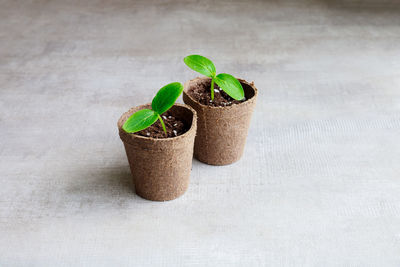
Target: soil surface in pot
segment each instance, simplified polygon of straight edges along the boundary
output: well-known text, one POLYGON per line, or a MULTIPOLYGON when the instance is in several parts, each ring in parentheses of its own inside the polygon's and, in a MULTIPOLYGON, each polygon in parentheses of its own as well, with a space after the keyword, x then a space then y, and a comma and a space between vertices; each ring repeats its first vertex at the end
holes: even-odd
POLYGON ((204 105, 212 106, 217 107, 223 107, 230 106, 234 104, 238 104, 247 100, 245 99, 239 101, 232 98, 219 88, 219 86, 214 82, 214 99, 215 100, 211 101, 211 80, 204 80, 195 84, 189 89, 187 93, 193 98, 200 103, 204 105))
POLYGON ((141 131, 134 133, 135 134, 142 136, 155 138, 159 139, 160 138, 166 138, 175 137, 183 134, 189 130, 189 127, 186 126, 184 122, 173 116, 172 115, 169 111, 167 111, 161 116, 163 119, 167 132, 167 137, 164 132, 161 124, 159 120, 157 120, 154 124, 147 128, 141 131))

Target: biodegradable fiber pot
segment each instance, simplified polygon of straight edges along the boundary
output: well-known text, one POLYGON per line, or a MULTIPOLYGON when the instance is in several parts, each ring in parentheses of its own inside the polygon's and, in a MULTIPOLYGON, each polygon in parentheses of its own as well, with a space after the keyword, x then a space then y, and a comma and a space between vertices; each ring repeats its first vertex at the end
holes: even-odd
POLYGON ((243 153, 245 145, 252 113, 256 104, 257 90, 254 84, 241 79, 238 79, 242 85, 245 93, 246 101, 239 104, 223 107, 215 107, 201 104, 192 97, 188 92, 192 87, 199 83, 203 83, 206 80, 211 80, 207 77, 199 77, 189 81, 184 84, 183 101, 195 109, 198 115, 197 128, 197 135, 195 140, 194 155, 198 160, 211 165, 225 165, 233 163, 240 159, 243 153))
POLYGON ((191 107, 180 104, 176 104, 169 110, 175 117, 183 121, 188 126, 189 130, 183 134, 176 137, 159 139, 126 133, 122 128, 125 121, 136 111, 147 108, 151 108, 150 104, 134 107, 122 115, 118 122, 119 133, 120 137, 124 144, 134 183, 136 192, 140 196, 148 200, 161 201, 172 200, 182 195, 188 188, 192 163, 194 140, 196 133, 196 113, 191 107))

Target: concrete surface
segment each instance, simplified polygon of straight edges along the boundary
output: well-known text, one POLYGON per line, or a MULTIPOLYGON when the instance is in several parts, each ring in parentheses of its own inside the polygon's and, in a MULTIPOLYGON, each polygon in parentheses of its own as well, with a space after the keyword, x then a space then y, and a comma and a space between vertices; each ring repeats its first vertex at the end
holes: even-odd
POLYGON ((330 266, 400 266, 400 1, 174 1, 24 1, 0 0, 0 266, 330 266), (143 200, 134 194, 127 161, 117 133, 116 122, 120 115, 130 107, 148 102, 159 88, 169 82, 187 80, 197 75, 182 63, 183 56, 198 52, 214 60, 217 70, 255 81, 260 93, 244 156, 240 162, 227 167, 213 167, 194 161, 190 188, 184 196, 172 202, 160 203, 143 200))

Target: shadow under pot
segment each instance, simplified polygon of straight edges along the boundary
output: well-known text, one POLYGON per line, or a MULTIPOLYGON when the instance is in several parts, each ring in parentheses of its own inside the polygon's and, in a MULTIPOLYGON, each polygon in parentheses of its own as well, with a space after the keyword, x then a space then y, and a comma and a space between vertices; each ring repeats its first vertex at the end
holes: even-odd
POLYGON ((161 138, 146 137, 135 134, 125 132, 122 127, 126 120, 134 113, 139 110, 147 108, 151 108, 151 104, 136 107, 131 109, 122 115, 118 122, 119 135, 124 145, 133 178, 136 193, 143 198, 155 201, 163 201, 175 199, 182 195, 187 190, 189 183, 192 164, 194 140, 196 133, 196 112, 191 107, 180 104, 175 104, 169 111, 174 117, 180 120, 186 125, 187 131, 181 135, 175 137, 161 138))
POLYGON ((256 102, 257 94, 257 90, 254 84, 238 78, 244 90, 245 96, 245 100, 242 102, 225 106, 213 106, 200 103, 194 92, 196 88, 206 85, 209 92, 210 88, 211 78, 205 77, 199 77, 188 81, 184 84, 183 99, 184 103, 192 107, 196 110, 198 118, 197 123, 197 135, 195 139, 194 157, 200 161, 212 165, 227 165, 235 162, 239 160, 243 154, 251 118, 256 102))

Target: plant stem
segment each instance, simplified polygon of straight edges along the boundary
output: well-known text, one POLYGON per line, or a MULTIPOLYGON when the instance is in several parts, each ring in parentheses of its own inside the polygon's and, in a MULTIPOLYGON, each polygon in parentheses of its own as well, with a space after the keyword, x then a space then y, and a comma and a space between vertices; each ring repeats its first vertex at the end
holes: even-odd
POLYGON ((162 126, 163 130, 167 136, 167 133, 166 128, 161 116, 158 114, 157 113, 158 119, 159 119, 162 126))
POLYGON ((211 99, 213 102, 214 98, 214 80, 212 77, 211 86, 211 99))

